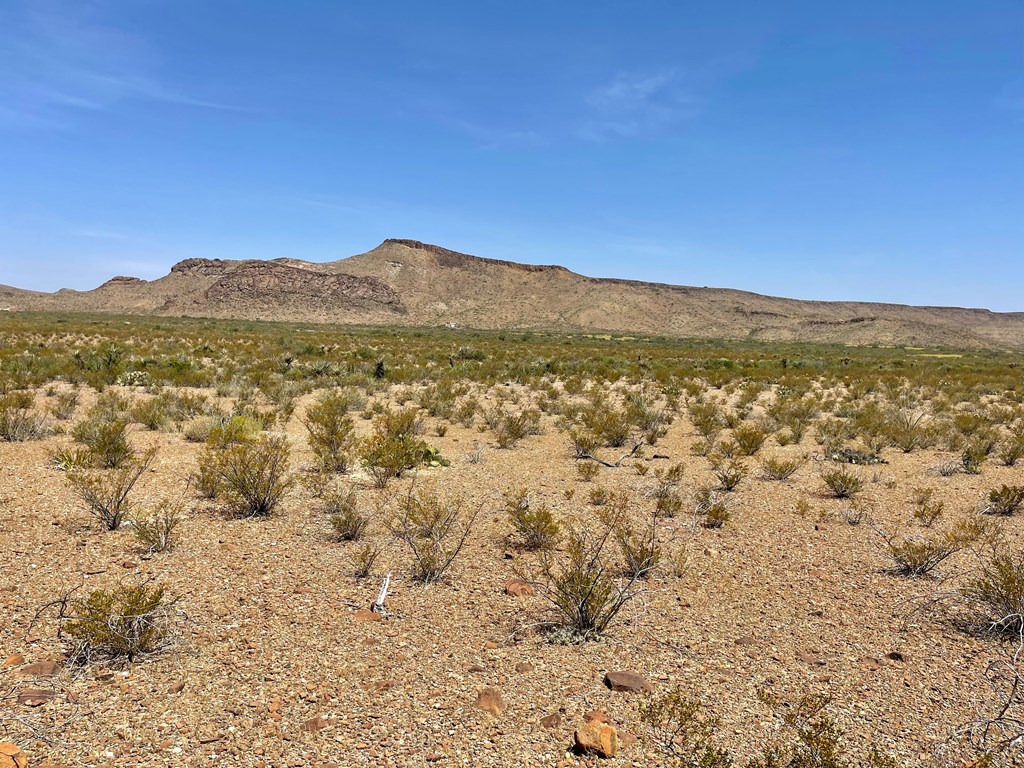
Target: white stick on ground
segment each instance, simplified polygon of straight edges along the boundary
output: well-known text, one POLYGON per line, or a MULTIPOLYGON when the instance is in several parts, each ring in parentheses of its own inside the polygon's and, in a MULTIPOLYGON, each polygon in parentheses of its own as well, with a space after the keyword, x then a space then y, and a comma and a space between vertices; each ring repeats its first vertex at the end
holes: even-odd
POLYGON ((381 585, 376 601, 371 604, 371 610, 376 613, 385 613, 385 603, 390 583, 391 575, 389 571, 384 578, 381 585))

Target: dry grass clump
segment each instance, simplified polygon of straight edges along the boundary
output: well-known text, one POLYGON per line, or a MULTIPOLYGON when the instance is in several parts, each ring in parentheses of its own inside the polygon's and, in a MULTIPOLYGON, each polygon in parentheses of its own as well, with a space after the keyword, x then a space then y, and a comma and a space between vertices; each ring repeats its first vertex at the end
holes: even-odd
POLYGON ((177 531, 182 521, 181 506, 168 500, 163 500, 146 515, 135 517, 132 521, 132 531, 140 543, 147 551, 152 553, 168 551, 172 549, 176 543, 177 531))
POLYGON ((657 532, 659 517, 657 513, 650 515, 650 521, 638 530, 623 517, 614 526, 615 537, 619 547, 624 566, 624 571, 627 576, 633 578, 645 578, 657 568, 663 559, 663 552, 658 540, 657 532))
POLYGON ((721 493, 709 487, 703 487, 698 489, 695 495, 695 513, 704 528, 715 529, 723 527, 731 517, 730 505, 721 493))
POLYGON ((944 502, 934 498, 934 489, 928 488, 916 488, 914 492, 913 502, 914 506, 913 518, 925 527, 932 527, 944 511, 944 502))
POLYGON ((804 458, 767 456, 763 458, 760 463, 762 470, 762 477, 767 480, 774 481, 783 481, 788 480, 805 462, 804 458))
POLYGON ((362 538, 371 521, 371 517, 358 509, 358 498, 354 489, 350 488, 346 490, 336 490, 326 493, 323 498, 324 510, 328 515, 335 536, 342 541, 356 541, 362 538))
POLYGON ((45 417, 35 411, 35 397, 31 392, 21 391, 16 391, 0 395, 0 439, 10 442, 19 442, 36 439, 40 439, 50 434, 45 417))
POLYGON ((992 629, 1020 635, 1024 628, 1024 550, 1014 553, 1002 549, 997 551, 981 565, 980 572, 960 589, 960 594, 986 616, 992 629))
POLYGON ((59 618, 60 635, 68 644, 68 656, 73 663, 115 662, 122 661, 133 662, 144 656, 155 654, 167 648, 171 638, 170 614, 176 601, 168 598, 163 586, 142 584, 135 586, 121 586, 111 590, 94 590, 83 598, 66 598, 61 602, 59 618))

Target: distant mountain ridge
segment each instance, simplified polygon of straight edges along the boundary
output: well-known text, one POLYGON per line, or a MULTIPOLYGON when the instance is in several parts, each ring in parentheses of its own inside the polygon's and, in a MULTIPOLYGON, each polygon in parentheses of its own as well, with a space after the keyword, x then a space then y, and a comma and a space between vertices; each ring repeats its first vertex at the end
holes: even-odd
POLYGON ((810 301, 772 297, 734 289, 702 288, 580 275, 558 265, 532 265, 475 256, 412 240, 389 239, 368 252, 331 262, 316 263, 290 258, 263 260, 186 259, 172 266, 168 275, 152 281, 117 275, 89 292, 64 289, 49 294, 0 285, 0 307, 10 310, 76 311, 344 323, 432 326, 451 324, 468 328, 630 333, 687 337, 1024 350, 1024 313, 997 313, 982 309, 913 306, 883 303, 810 301))

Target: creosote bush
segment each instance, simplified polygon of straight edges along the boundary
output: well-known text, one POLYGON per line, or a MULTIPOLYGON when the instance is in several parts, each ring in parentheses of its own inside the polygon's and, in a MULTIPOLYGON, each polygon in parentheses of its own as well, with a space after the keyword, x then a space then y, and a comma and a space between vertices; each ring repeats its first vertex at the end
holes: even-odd
POLYGON ((306 410, 305 424, 309 433, 309 444, 320 465, 324 470, 332 472, 347 472, 356 443, 353 420, 348 412, 353 402, 352 397, 344 392, 327 393, 306 410))
POLYGON ((984 507, 984 511, 989 514, 1003 515, 1008 516, 1014 514, 1024 502, 1024 486, 1010 486, 1003 484, 1000 488, 990 491, 987 498, 987 503, 984 507))
POLYGON ((49 434, 45 418, 34 411, 35 397, 31 392, 18 391, 0 395, 0 439, 10 442, 18 442, 42 438, 49 434))
POLYGON ((627 520, 621 519, 614 525, 615 537, 619 545, 626 575, 635 578, 646 578, 661 563, 663 552, 658 540, 657 529, 659 517, 656 513, 651 515, 650 521, 639 530, 635 529, 627 520))
POLYGON ((400 500, 398 512, 391 519, 391 530, 396 537, 406 544, 412 556, 413 579, 425 583, 432 583, 442 579, 464 547, 481 508, 471 512, 465 512, 462 498, 444 499, 435 494, 425 490, 418 492, 412 490, 400 500))
POLYGON ((603 634, 630 600, 634 599, 639 592, 636 576, 615 577, 616 569, 607 547, 613 535, 613 526, 606 525, 598 532, 583 528, 570 528, 567 533, 562 554, 544 553, 541 562, 540 592, 549 602, 557 615, 556 624, 564 631, 559 635, 575 643, 594 639, 603 634))
POLYGON ((116 468, 129 461, 133 457, 134 452, 127 439, 128 420, 121 418, 107 419, 101 415, 95 415, 79 423, 72 429, 72 436, 79 442, 83 444, 94 465, 106 468, 116 468))
POLYGON ((62 601, 59 619, 60 635, 68 644, 68 656, 74 663, 113 662, 123 660, 132 662, 143 656, 153 654, 165 649, 170 641, 170 613, 176 601, 169 599, 163 586, 142 584, 135 586, 123 586, 110 590, 94 590, 83 598, 67 598, 62 601))
POLYGON ((533 551, 548 550, 554 547, 560 538, 561 526, 550 508, 545 504, 532 504, 527 488, 522 488, 505 494, 505 507, 510 521, 523 548, 533 551))
POLYGON ((774 481, 783 481, 788 479, 803 465, 804 460, 800 458, 794 458, 767 456, 761 460, 762 475, 764 479, 774 481))
POLYGON ((117 530, 123 522, 134 510, 134 506, 129 502, 128 497, 135 485, 149 467, 156 453, 156 449, 151 449, 137 459, 110 470, 91 470, 75 469, 68 471, 66 478, 71 490, 84 502, 90 514, 108 530, 117 530))
POLYGON ((962 596, 977 607, 988 619, 992 629, 1017 634, 1024 630, 1024 550, 1014 553, 1003 549, 997 551, 981 565, 980 572, 960 590, 962 596))
POLYGON ((217 495, 225 500, 236 516, 243 517, 263 517, 271 515, 281 499, 295 479, 288 475, 290 448, 286 437, 261 435, 256 441, 235 444, 223 449, 207 448, 201 459, 201 467, 210 477, 217 495))
POLYGON ((827 488, 835 498, 843 499, 855 496, 863 488, 863 479, 850 468, 844 466, 825 470, 821 473, 821 477, 827 488))
POLYGON ((392 479, 400 477, 407 471, 427 462, 434 461, 442 465, 447 463, 427 443, 419 438, 422 427, 416 408, 385 410, 374 418, 372 435, 361 443, 360 454, 363 463, 378 488, 384 488, 392 479))

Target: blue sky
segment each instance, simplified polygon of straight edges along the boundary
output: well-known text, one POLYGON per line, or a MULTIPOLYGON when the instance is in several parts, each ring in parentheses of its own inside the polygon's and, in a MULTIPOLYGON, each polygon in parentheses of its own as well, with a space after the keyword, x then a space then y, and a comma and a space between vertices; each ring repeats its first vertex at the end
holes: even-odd
POLYGON ((801 298, 856 299, 1024 310, 1024 5, 1019 0, 860 2, 531 2, 270 2, 266 0, 0 0, 0 283, 44 290, 93 287, 115 273, 154 278, 188 257, 337 259, 372 248, 386 237, 414 238, 489 257, 563 265, 585 274, 737 288, 801 298))

